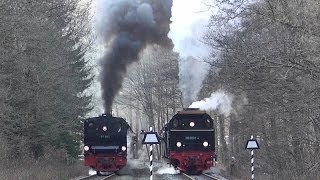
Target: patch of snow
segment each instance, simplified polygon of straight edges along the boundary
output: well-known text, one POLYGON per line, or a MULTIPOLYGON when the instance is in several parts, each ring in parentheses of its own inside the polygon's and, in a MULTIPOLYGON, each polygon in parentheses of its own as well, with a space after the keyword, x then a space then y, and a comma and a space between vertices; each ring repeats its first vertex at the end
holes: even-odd
POLYGON ((150 162, 143 161, 139 159, 131 159, 127 162, 127 166, 132 167, 134 167, 136 169, 143 169, 147 167, 146 164, 150 162))
POLYGON ((211 168, 204 171, 202 172, 205 173, 209 173, 220 174, 221 173, 219 168, 215 167, 211 167, 211 168))
POLYGON ((96 175, 97 173, 95 170, 91 169, 89 169, 88 175, 96 175))
POLYGON ((162 167, 164 168, 160 168, 156 173, 157 174, 179 174, 180 172, 180 170, 177 170, 173 167, 162 167))

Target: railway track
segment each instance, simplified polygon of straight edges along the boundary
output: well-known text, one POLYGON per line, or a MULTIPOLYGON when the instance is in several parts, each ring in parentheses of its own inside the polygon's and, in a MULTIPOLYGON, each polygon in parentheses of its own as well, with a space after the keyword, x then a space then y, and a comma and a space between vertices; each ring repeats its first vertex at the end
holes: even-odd
MULTIPOLYGON (((192 180, 228 180, 226 179, 213 174, 206 174, 206 173, 199 175, 188 175, 184 173, 180 173, 182 174, 170 175, 163 175, 155 174, 154 177, 155 180, 163 179, 168 180, 183 180, 187 179, 192 180)), ((70 180, 105 180, 122 178, 123 179, 127 179, 125 178, 131 179, 134 177, 129 175, 117 176, 113 176, 116 174, 109 174, 111 175, 103 176, 92 175, 90 176, 80 177, 72 179, 70 180)), ((146 179, 141 177, 139 178, 136 179, 146 179)))
POLYGON ((182 175, 190 179, 191 180, 226 180, 225 178, 219 177, 215 175, 203 173, 203 174, 197 176, 195 175, 188 175, 184 173, 182 173, 182 175))
POLYGON ((109 179, 116 174, 113 173, 105 176, 103 176, 93 175, 81 177, 75 178, 70 180, 105 180, 109 179))
POLYGON ((204 173, 202 175, 210 178, 216 180, 222 180, 226 178, 218 177, 217 175, 204 173))

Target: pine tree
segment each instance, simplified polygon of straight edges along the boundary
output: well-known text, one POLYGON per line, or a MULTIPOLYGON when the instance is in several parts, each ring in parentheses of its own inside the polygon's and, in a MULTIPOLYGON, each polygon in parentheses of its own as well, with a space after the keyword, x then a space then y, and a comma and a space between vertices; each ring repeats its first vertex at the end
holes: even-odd
POLYGON ((78 1, 66 1, 62 0, 58 1, 36 2, 34 1, 22 2, 14 0, 0 12, 0 16, 10 20, 6 22, 0 29, 4 34, 0 33, 4 40, 0 46, 0 52, 4 54, 1 60, 0 85, 0 91, 6 92, 0 96, 0 105, 7 108, 0 115, 0 120, 3 125, 1 133, 8 143, 11 155, 18 157, 26 153, 32 154, 36 158, 41 157, 45 152, 46 148, 65 149, 69 155, 75 157, 79 148, 79 142, 80 121, 90 109, 89 104, 92 97, 84 93, 92 81, 90 73, 91 69, 87 67, 87 62, 84 57, 86 50, 81 44, 79 34, 77 32, 80 21, 75 21, 71 15, 79 13, 76 8, 78 1))

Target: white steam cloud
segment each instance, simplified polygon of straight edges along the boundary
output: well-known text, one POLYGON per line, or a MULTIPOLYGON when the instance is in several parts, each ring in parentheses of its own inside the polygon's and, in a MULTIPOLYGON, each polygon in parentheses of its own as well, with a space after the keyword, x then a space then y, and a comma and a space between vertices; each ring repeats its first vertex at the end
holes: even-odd
POLYGON ((174 51, 178 52, 180 56, 179 65, 179 86, 182 92, 183 98, 183 102, 184 106, 189 106, 192 102, 197 100, 197 96, 202 86, 202 83, 206 76, 209 69, 208 64, 203 60, 209 57, 209 47, 203 43, 203 38, 207 30, 207 28, 211 14, 210 9, 205 5, 204 0, 174 0, 172 8, 172 16, 171 20, 169 36, 172 40, 174 44, 174 51))
POLYGON ((190 108, 199 108, 202 110, 218 110, 220 113, 226 115, 224 116, 229 116, 232 110, 232 106, 233 96, 228 94, 221 90, 218 91, 213 93, 212 93, 210 97, 200 101, 193 102, 189 107, 190 108))

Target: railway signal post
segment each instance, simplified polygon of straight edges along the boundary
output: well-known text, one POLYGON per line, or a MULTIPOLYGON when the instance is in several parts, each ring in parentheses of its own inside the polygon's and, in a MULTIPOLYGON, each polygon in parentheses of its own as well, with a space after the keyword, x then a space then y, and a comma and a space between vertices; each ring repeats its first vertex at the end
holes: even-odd
POLYGON ((153 178, 152 170, 153 168, 152 162, 153 158, 153 152, 152 154, 153 148, 153 144, 160 144, 160 142, 157 132, 153 132, 152 127, 150 127, 149 132, 145 132, 144 135, 144 137, 142 141, 142 144, 147 144, 145 145, 149 144, 149 149, 150 153, 149 151, 150 168, 150 180, 154 179, 153 178))
POLYGON ((260 149, 259 145, 256 139, 253 138, 253 136, 252 134, 250 140, 247 141, 246 145, 246 149, 250 149, 251 151, 251 179, 254 180, 254 149, 260 149))

